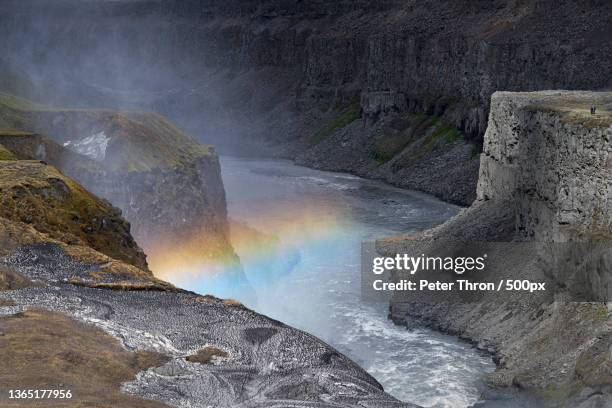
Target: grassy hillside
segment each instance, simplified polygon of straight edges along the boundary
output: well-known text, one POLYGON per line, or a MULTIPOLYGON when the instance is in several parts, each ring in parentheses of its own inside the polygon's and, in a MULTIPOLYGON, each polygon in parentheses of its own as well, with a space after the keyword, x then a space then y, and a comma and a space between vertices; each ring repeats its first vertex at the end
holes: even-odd
MULTIPOLYGON (((0 337, 0 358, 4 363, 0 369, 0 374, 6 387, 52 388, 58 384, 67 384, 72 393, 74 400, 61 400, 44 405, 51 407, 77 407, 127 406, 137 408, 164 408, 165 404, 128 395, 120 391, 122 382, 133 380, 138 373, 148 368, 162 365, 169 359, 159 353, 140 351, 127 351, 119 341, 98 328, 77 321, 63 314, 40 310, 30 310, 24 312, 0 318, 0 326, 6 334, 0 337)), ((3 407, 25 407, 18 401, 3 402, 3 407)))
POLYGON ((0 160, 15 160, 16 158, 14 154, 5 147, 4 146, 0 144, 0 160))
POLYGON ((146 270, 147 266, 144 254, 130 235, 129 225, 120 215, 120 211, 89 193, 77 183, 63 175, 53 167, 34 161, 6 161, 0 161, 0 217, 20 222, 33 227, 36 231, 63 243, 90 247, 110 257, 146 270))

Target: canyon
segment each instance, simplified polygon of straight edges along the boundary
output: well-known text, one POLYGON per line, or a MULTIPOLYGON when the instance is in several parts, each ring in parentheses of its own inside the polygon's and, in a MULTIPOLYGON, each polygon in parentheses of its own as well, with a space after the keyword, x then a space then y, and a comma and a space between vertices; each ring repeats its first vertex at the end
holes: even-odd
MULTIPOLYGON (((73 400, 59 401, 58 406, 87 406, 91 405, 153 407, 208 405, 224 406, 283 407, 315 403, 319 406, 413 407, 388 396, 376 381, 354 363, 315 337, 258 314, 235 302, 185 291, 155 278, 146 267, 143 254, 129 233, 129 225, 109 203, 94 196, 51 166, 39 161, 2 159, 0 163, 2 206, 0 221, 0 352, 7 364, 0 369, 4 385, 13 389, 50 387, 71 391, 73 400)), ((26 406, 31 402, 10 398, 8 393, 1 393, 0 404, 6 407, 26 406)))
MULTIPOLYGON (((576 243, 610 243, 610 173, 612 30, 612 2, 601 0, 422 1, 160 0, 79 1, 5 0, 0 18, 0 265, 0 335, 0 343, 18 347, 15 338, 37 339, 32 331, 56 335, 45 321, 74 330, 70 344, 86 342, 118 370, 100 380, 100 388, 111 391, 102 403, 129 403, 135 406, 190 406, 204 404, 227 406, 411 406, 386 394, 379 383, 351 360, 317 338, 256 313, 235 301, 191 293, 162 280, 176 269, 198 267, 229 275, 234 285, 222 297, 250 289, 232 241, 218 152, 288 159, 307 167, 353 174, 428 193, 466 208, 441 226, 376 242, 378 251, 388 257, 412 248, 461 248, 471 242, 546 243, 544 255, 534 247, 517 246, 505 254, 490 248, 501 260, 498 277, 536 272, 554 284, 555 300, 517 306, 489 296, 480 305, 418 302, 397 293, 390 301, 390 318, 400 326, 426 326, 458 336, 493 354, 498 369, 486 377, 493 389, 518 389, 549 406, 596 408, 610 405, 610 349, 612 338, 608 306, 610 259, 576 243), (567 264, 567 256, 588 259, 577 266, 567 264), (570 302, 584 293, 591 295, 586 303, 570 302)), ((257 236, 264 246, 276 244, 273 238, 235 222, 234 235, 257 236)), ((57 356, 63 365, 80 367, 81 350, 57 356)))

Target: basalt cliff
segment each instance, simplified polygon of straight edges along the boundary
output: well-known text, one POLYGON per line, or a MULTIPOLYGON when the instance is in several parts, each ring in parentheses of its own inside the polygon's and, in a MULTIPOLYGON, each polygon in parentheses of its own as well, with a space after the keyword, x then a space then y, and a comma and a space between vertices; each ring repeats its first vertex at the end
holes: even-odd
POLYGON ((488 377, 490 383, 499 387, 526 390, 537 396, 540 406, 605 407, 612 403, 612 320, 609 313, 612 283, 610 256, 612 175, 610 171, 612 131, 612 94, 603 92, 544 91, 531 93, 496 92, 493 96, 480 164, 477 201, 440 227, 417 234, 385 240, 378 243, 378 251, 389 254, 409 252, 415 248, 436 253, 446 250, 457 251, 476 245, 479 251, 488 253, 491 270, 488 278, 547 280, 550 295, 524 294, 509 298, 495 291, 486 293, 473 302, 430 301, 398 293, 391 300, 390 316, 398 324, 426 324, 458 335, 495 354, 498 369, 488 377), (592 106, 600 107, 594 115, 589 112, 592 106))
POLYGON ((281 155, 310 166, 380 178, 400 186, 422 190, 465 206, 475 200, 479 153, 487 123, 490 96, 496 90, 525 91, 548 89, 605 89, 610 87, 612 5, 607 1, 520 1, 335 1, 245 0, 165 1, 151 0, 78 2, 63 0, 50 3, 38 0, 6 2, 0 28, 2 82, 53 101, 70 100, 105 106, 134 106, 164 113, 202 139, 232 153, 281 155), (15 80, 26 66, 29 82, 15 80), (50 86, 62 92, 40 92, 50 86))

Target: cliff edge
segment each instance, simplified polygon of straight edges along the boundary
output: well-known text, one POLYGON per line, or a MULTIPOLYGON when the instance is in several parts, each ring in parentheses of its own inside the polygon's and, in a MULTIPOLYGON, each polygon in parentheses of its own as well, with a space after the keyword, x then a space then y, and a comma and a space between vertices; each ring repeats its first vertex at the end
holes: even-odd
POLYGON ((161 278, 170 279, 187 271, 194 274, 194 269, 206 270, 210 273, 229 273, 235 277, 237 288, 248 287, 239 262, 230 242, 225 195, 218 157, 211 146, 203 145, 160 115, 146 112, 58 108, 38 104, 16 96, 0 93, 0 142, 9 153, 21 159, 42 160, 52 164, 69 176, 77 180, 94 194, 107 200, 122 211, 123 216, 130 222, 132 234, 148 255, 149 267, 161 278))
POLYGON ((412 236, 394 238, 378 242, 378 251, 391 254, 409 251, 417 243, 434 250, 474 243, 512 243, 496 253, 494 247, 489 247, 489 258, 496 260, 498 277, 522 279, 528 272, 549 280, 554 288, 554 298, 523 297, 520 302, 509 302, 495 292, 485 294, 478 302, 469 304, 417 302, 403 294, 395 294, 390 305, 391 318, 397 323, 410 325, 419 322, 456 334, 495 354, 498 369, 488 377, 490 383, 500 387, 515 387, 532 392, 545 406, 598 407, 611 403, 612 367, 612 322, 605 302, 572 302, 578 290, 588 288, 610 300, 612 282, 610 256, 594 257, 583 249, 593 244, 608 246, 612 242, 610 218, 612 179, 610 171, 610 153, 612 146, 612 93, 556 91, 529 93, 496 92, 491 99, 491 109, 481 157, 477 199, 474 204, 441 226, 412 236), (543 246, 544 252, 538 252, 532 242, 543 246), (573 259, 569 266, 561 260, 573 259), (591 114, 590 107, 596 107, 596 114, 591 114))

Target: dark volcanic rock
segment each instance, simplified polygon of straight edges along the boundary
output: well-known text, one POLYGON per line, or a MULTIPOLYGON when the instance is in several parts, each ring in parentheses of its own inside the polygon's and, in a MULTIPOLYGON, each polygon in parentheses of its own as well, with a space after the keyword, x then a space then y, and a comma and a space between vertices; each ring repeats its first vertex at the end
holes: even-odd
MULTIPOLYGON (((127 394, 160 401, 175 407, 204 406, 227 407, 300 407, 304 406, 329 407, 414 407, 410 404, 402 403, 385 394, 381 386, 360 367, 319 340, 312 336, 255 313, 239 305, 228 304, 218 299, 182 292, 150 291, 133 292, 85 288, 55 281, 49 286, 0 292, 0 319, 31 308, 43 309, 62 313, 102 329, 119 340, 127 350, 143 353, 158 353, 169 362, 139 373, 134 380, 123 384, 122 391, 127 394), (223 351, 221 356, 203 364, 189 357, 211 347, 223 351)), ((28 252, 43 251, 34 268, 18 256, 5 259, 4 263, 26 277, 48 283, 46 276, 53 277, 59 265, 67 264, 66 271, 88 270, 88 265, 75 265, 75 261, 59 252, 33 246, 28 252)))

